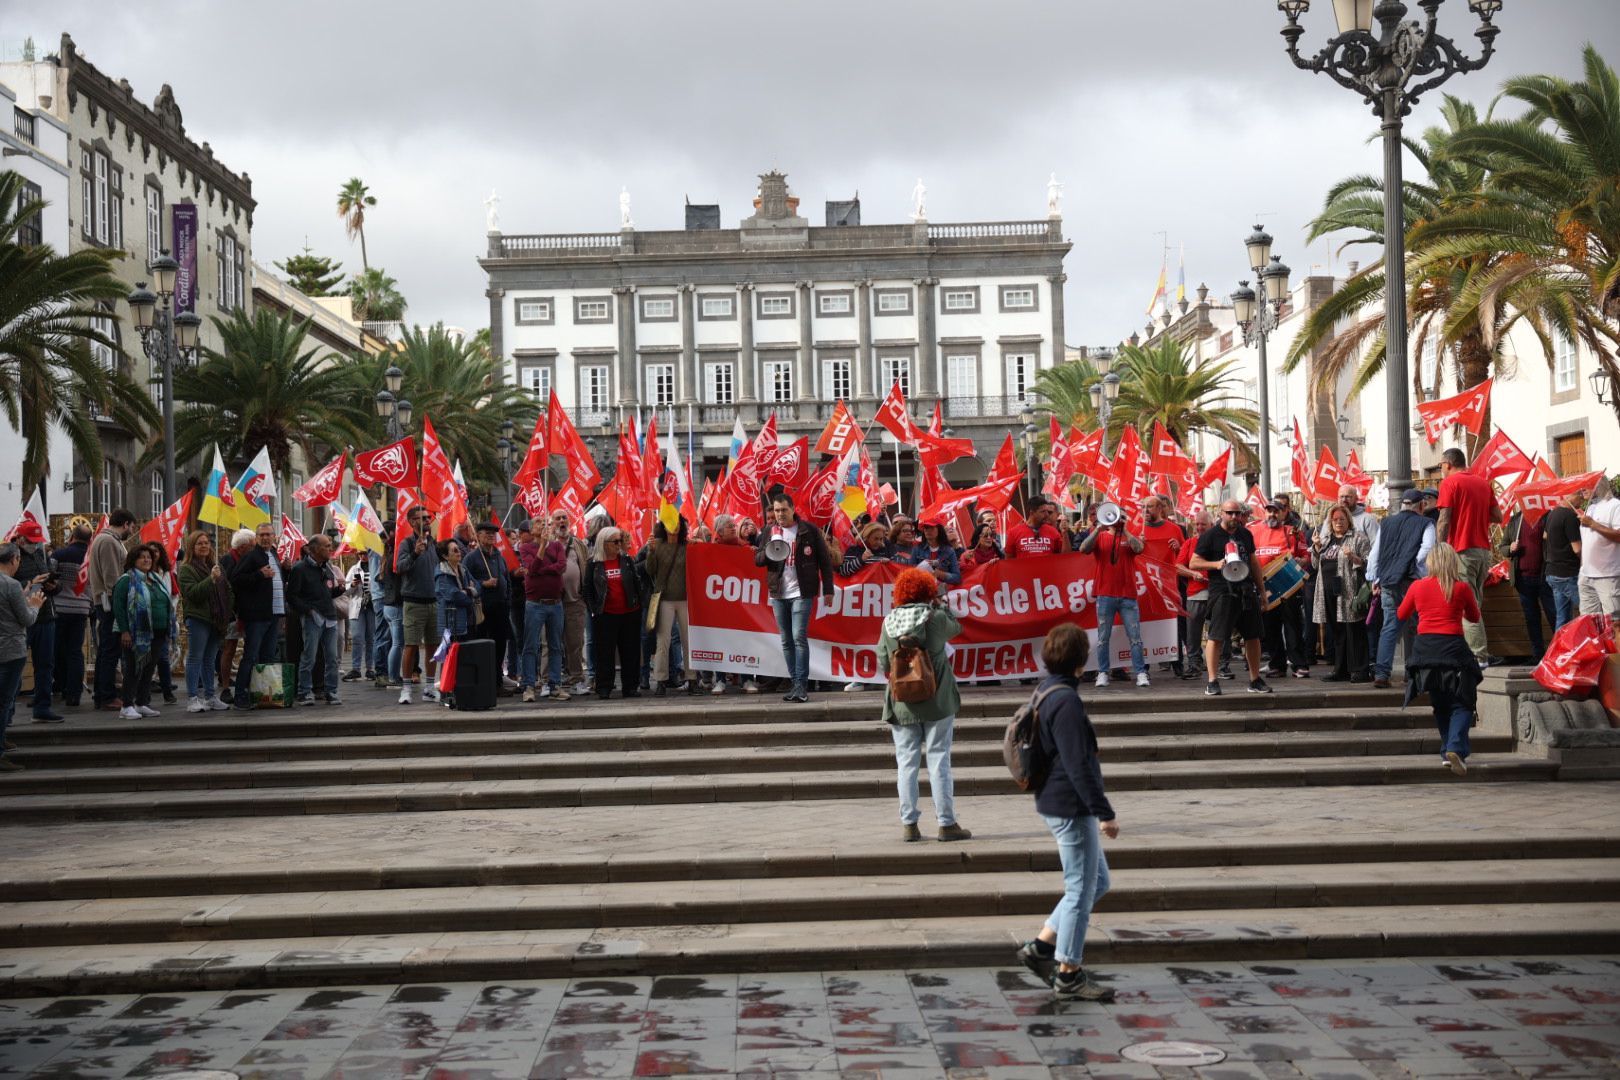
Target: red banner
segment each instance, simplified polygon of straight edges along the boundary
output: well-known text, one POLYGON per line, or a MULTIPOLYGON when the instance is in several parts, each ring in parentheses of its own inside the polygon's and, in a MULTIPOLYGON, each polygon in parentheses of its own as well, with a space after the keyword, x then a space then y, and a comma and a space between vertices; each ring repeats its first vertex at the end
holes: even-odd
POLYGON ((156 517, 147 522, 139 531, 139 540, 143 543, 159 543, 169 555, 171 565, 178 563, 185 527, 193 500, 194 492, 189 489, 182 497, 171 504, 156 517))
MULTIPOLYGON (((1044 558, 1000 561, 965 571, 962 585, 949 590, 945 598, 964 629, 953 641, 952 667, 959 682, 1040 676, 1045 673, 1038 655, 1046 632, 1060 622, 1074 622, 1095 638, 1096 618, 1093 596, 1094 559, 1091 555, 1068 554, 1044 558)), ((691 544, 687 555, 692 667, 778 677, 787 675, 776 622, 769 602, 765 570, 755 566, 751 549, 711 544, 691 544)), ((810 625, 810 675, 812 679, 882 683, 875 650, 883 618, 892 608, 892 582, 905 567, 881 562, 837 582, 833 596, 817 600, 810 625)), ((1143 640, 1149 662, 1175 659, 1176 617, 1139 570, 1138 588, 1143 640)), ((1111 638, 1114 666, 1129 665, 1129 643, 1120 629, 1111 638)))
POLYGON ((281 531, 277 541, 276 554, 278 562, 285 567, 290 566, 300 558, 307 539, 299 528, 287 515, 283 514, 281 518, 281 531))
POLYGON ((355 453, 354 471, 357 483, 363 486, 381 484, 394 489, 418 487, 419 482, 414 441, 409 435, 395 443, 372 450, 355 453))
POLYGON ((307 482, 292 493, 293 499, 312 508, 329 505, 339 498, 347 457, 346 451, 313 475, 307 482))
POLYGON ((1516 498, 1523 512, 1525 524, 1532 524, 1537 521, 1548 511, 1562 504, 1565 498, 1572 495, 1584 495, 1593 490, 1605 477, 1604 470, 1597 470, 1562 479, 1546 480, 1519 484, 1514 490, 1516 498))
POLYGON ((1534 461, 1520 449, 1503 430, 1498 429, 1486 443, 1476 452, 1475 459, 1467 471, 1489 479, 1528 472, 1534 468, 1534 461))
POLYGON ((1493 380, 1487 380, 1453 397, 1431 402, 1418 402, 1415 407, 1424 422, 1425 434, 1430 446, 1434 445, 1447 428, 1454 424, 1460 425, 1473 434, 1478 434, 1482 426, 1484 413, 1489 403, 1493 380))

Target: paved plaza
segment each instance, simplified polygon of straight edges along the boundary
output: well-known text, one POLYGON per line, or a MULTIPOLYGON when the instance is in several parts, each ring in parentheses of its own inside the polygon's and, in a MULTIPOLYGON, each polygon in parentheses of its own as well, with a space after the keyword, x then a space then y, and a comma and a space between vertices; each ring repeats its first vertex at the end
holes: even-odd
POLYGON ((856 1076, 879 1078, 1196 1077, 1210 1078, 1599 1077, 1620 1075, 1620 956, 1120 966, 1097 972, 1117 992, 1114 1004, 1059 1003, 1023 969, 963 969, 609 978, 30 999, 0 1002, 0 1075, 42 1078, 160 1077, 190 1070, 226 1070, 247 1078, 421 1077, 430 1080, 708 1075, 749 1077, 856 1076), (1195 1069, 1131 1061, 1125 1048, 1151 1042, 1194 1042, 1221 1061, 1195 1069))

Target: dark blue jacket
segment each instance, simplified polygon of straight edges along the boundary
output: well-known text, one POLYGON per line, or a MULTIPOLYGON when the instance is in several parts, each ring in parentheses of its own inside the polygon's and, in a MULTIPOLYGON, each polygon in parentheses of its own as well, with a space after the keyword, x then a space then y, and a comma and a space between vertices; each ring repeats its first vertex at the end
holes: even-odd
POLYGON ((1386 517, 1380 528, 1378 539, 1379 552, 1377 562, 1379 584, 1384 587, 1393 588, 1412 581, 1418 576, 1417 558, 1425 532, 1434 524, 1428 518, 1414 511, 1404 510, 1386 517))
POLYGON ((1097 755, 1097 740, 1078 693, 1078 677, 1047 675, 1036 692, 1055 685, 1065 688, 1052 693, 1041 703, 1038 714, 1041 743, 1051 765, 1046 778, 1036 795, 1036 809, 1043 815, 1067 818, 1091 816, 1103 821, 1113 820, 1115 815, 1105 793, 1097 755))

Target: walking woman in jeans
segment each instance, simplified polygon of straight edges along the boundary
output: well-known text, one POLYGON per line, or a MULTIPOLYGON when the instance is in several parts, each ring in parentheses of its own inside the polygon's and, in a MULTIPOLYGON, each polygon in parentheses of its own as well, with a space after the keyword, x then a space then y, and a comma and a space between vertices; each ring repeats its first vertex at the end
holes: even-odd
POLYGON ((1408 666, 1404 701, 1409 704, 1415 695, 1427 692, 1442 742, 1442 765, 1458 776, 1466 775, 1470 746, 1468 732, 1475 720, 1476 692, 1481 679, 1479 666, 1463 635, 1463 620, 1478 624, 1481 613, 1473 590, 1465 579, 1461 558, 1455 549, 1443 541, 1432 548, 1427 559, 1428 576, 1416 580, 1408 589, 1396 613, 1401 622, 1417 615, 1417 633, 1408 666))
POLYGON ((1105 793, 1097 755, 1097 740, 1078 693, 1079 680, 1090 652, 1085 632, 1070 622, 1053 627, 1043 643, 1042 656, 1048 674, 1036 691, 1039 738, 1048 769, 1035 793, 1037 809, 1058 843, 1065 891, 1037 937, 1017 950, 1020 961, 1051 986, 1059 999, 1111 1001, 1113 990, 1095 983, 1082 967, 1083 948, 1092 908, 1110 888, 1110 876, 1098 833, 1116 839, 1120 828, 1105 793))
POLYGON ((956 822, 950 757, 954 720, 960 705, 959 691, 947 655, 947 644, 962 628, 950 610, 939 603, 937 581, 930 572, 914 568, 900 572, 893 586, 893 608, 884 619, 877 646, 879 670, 888 671, 892 655, 905 638, 915 638, 929 658, 935 674, 936 692, 929 700, 908 703, 894 700, 892 688, 886 688, 881 719, 890 724, 896 751, 902 839, 907 842, 921 841, 918 803, 919 765, 926 750, 931 791, 940 842, 971 839, 971 833, 956 822))
POLYGON ((225 631, 234 618, 233 596, 222 568, 215 558, 211 538, 207 532, 198 529, 186 542, 179 574, 180 601, 188 632, 188 646, 185 667, 185 676, 188 699, 187 712, 223 711, 230 707, 218 695, 215 682, 216 668, 225 631))

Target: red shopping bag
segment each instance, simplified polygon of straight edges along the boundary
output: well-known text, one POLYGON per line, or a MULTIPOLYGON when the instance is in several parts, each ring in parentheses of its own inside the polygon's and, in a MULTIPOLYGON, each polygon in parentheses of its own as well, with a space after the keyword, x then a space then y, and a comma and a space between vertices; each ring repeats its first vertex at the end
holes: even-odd
POLYGON ((449 644, 441 661, 439 673, 439 690, 443 693, 453 693, 456 687, 459 653, 459 642, 454 642, 449 644))
POLYGON ((1603 615, 1582 615, 1563 626, 1555 634, 1541 662, 1532 673, 1536 681, 1553 693, 1585 697, 1595 688, 1607 657, 1620 650, 1614 639, 1614 626, 1612 620, 1603 615))

